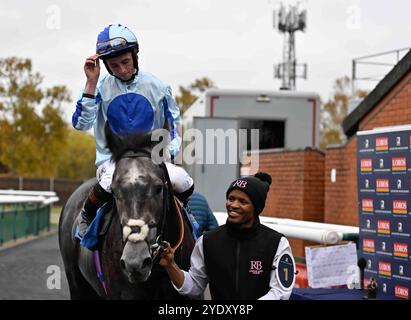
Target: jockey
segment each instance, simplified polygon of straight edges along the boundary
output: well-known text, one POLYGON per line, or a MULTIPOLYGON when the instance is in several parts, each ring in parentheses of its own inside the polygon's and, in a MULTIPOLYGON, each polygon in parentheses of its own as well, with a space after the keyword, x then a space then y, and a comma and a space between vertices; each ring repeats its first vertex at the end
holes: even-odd
MULTIPOLYGON (((104 127, 107 120, 115 134, 117 130, 129 132, 138 131, 149 131, 155 129, 168 127, 171 139, 168 149, 171 158, 175 157, 181 148, 181 140, 177 128, 180 121, 180 110, 172 95, 171 88, 152 74, 139 70, 138 63, 138 57, 139 47, 136 36, 126 27, 119 24, 111 24, 98 34, 95 54, 87 58, 84 64, 84 70, 86 77, 86 85, 81 97, 77 102, 76 109, 72 117, 72 124, 75 129, 86 131, 93 127, 96 144, 96 161, 98 182, 90 191, 81 211, 79 226, 79 236, 83 237, 89 225, 94 218, 98 208, 112 199, 111 182, 115 166, 111 159, 111 154, 107 147, 104 127), (109 74, 105 75, 100 80, 100 60, 102 60, 109 74)), ((171 180, 177 194, 190 195, 194 188, 192 178, 181 168, 168 163, 167 167, 171 180)))

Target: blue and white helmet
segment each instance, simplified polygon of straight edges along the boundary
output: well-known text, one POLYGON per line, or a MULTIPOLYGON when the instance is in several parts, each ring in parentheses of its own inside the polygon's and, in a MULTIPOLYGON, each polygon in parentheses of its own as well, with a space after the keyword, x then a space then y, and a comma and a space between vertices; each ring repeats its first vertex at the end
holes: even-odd
POLYGON ((100 58, 104 59, 105 58, 116 56, 124 52, 133 48, 137 48, 138 52, 138 42, 136 36, 126 27, 119 24, 111 24, 99 33, 97 40, 96 47, 96 52, 100 58))
POLYGON ((96 52, 99 58, 103 60, 109 73, 113 74, 105 62, 105 59, 118 56, 128 51, 132 52, 133 59, 135 68, 138 70, 137 57, 137 53, 139 52, 139 48, 137 39, 133 32, 125 26, 118 24, 111 24, 104 29, 104 30, 100 32, 97 39, 96 48, 96 52))

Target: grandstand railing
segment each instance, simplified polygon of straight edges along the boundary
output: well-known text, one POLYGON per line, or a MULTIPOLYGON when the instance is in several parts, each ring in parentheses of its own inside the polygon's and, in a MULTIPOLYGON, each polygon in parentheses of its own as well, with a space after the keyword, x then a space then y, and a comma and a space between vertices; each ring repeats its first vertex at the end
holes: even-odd
POLYGON ((27 237, 31 235, 35 236, 40 234, 41 232, 50 230, 50 216, 52 203, 57 202, 58 198, 54 192, 23 191, 11 190, 0 190, 0 247, 7 242, 27 237))

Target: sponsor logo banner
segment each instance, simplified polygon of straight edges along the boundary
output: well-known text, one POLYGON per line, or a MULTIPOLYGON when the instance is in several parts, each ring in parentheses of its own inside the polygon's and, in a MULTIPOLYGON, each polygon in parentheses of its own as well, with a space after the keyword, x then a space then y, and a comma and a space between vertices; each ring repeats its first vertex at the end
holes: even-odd
POLYGON ((365 238, 364 240, 363 238, 363 251, 370 252, 370 253, 374 253, 375 251, 375 241, 373 239, 369 239, 365 238))
POLYGON ((411 143, 411 129, 406 130, 385 132, 380 130, 367 134, 359 133, 357 143, 357 173, 359 224, 360 253, 367 261, 365 272, 365 277, 375 277, 378 282, 378 291, 397 298, 410 299, 409 294, 411 287, 411 253, 409 247, 411 243, 411 143))
POLYGON ((396 285, 395 288, 395 296, 400 298, 409 299, 409 288, 404 286, 396 285))
POLYGON ((393 157, 392 160, 392 171, 406 171, 407 167, 406 162, 406 158, 404 157, 393 157))
POLYGON ((407 200, 393 200, 393 213, 396 214, 406 214, 408 213, 407 204, 407 200))
POLYGON ((367 158, 365 159, 361 159, 360 166, 361 164, 361 172, 372 172, 372 160, 371 158, 367 158))
POLYGON ((391 263, 389 262, 379 261, 378 266, 379 264, 379 274, 382 275, 391 277, 392 272, 391 271, 391 263))
POLYGON ((383 151, 388 150, 388 137, 378 137, 380 138, 376 138, 376 150, 379 151, 383 151))
POLYGON ((390 234, 390 221, 388 220, 378 220, 377 225, 378 234, 379 233, 386 234, 390 234))
POLYGON ((396 242, 394 244, 394 256, 399 257, 408 258, 408 244, 404 243, 400 243, 396 242))
POLYGON ((379 192, 389 192, 389 179, 376 179, 376 191, 379 192))
POLYGON ((362 199, 362 211, 367 212, 373 212, 374 208, 373 207, 373 199, 362 199))

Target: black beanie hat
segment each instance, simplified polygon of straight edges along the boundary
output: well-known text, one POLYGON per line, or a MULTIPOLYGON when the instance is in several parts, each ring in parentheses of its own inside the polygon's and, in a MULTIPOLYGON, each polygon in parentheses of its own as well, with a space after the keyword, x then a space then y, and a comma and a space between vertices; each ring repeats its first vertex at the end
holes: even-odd
POLYGON ((266 199, 272 180, 271 176, 267 173, 263 172, 258 172, 253 176, 249 176, 238 179, 231 183, 226 193, 226 200, 230 192, 235 189, 239 190, 247 194, 250 198, 254 206, 255 210, 255 215, 259 215, 265 207, 265 203, 266 199))

